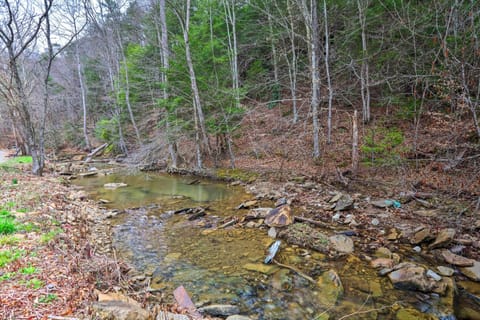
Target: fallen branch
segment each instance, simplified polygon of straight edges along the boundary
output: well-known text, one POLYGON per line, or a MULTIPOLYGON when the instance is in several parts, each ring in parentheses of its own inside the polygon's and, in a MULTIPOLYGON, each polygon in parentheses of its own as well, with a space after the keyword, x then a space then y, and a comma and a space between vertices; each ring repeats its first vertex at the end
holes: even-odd
POLYGON ((81 320, 78 318, 68 317, 64 317, 60 316, 49 315, 48 318, 48 319, 57 320, 81 320))
POLYGON ((316 282, 314 279, 307 275, 302 272, 294 267, 277 262, 279 261, 273 260, 273 262, 277 265, 281 267, 286 268, 293 271, 302 277, 309 281, 313 283, 317 283, 316 282))
POLYGON ((318 226, 326 228, 332 228, 328 224, 324 222, 303 217, 295 216, 294 220, 300 222, 306 222, 312 224, 316 226, 318 226))
POLYGON ((100 146, 95 149, 90 153, 87 156, 84 162, 87 163, 91 161, 93 157, 105 149, 108 145, 108 143, 104 143, 104 144, 100 146))

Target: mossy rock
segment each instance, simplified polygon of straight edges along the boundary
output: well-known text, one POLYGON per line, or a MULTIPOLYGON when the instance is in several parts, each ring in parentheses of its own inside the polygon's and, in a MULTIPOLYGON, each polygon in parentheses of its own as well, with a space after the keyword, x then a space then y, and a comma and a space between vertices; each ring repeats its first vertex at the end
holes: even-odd
POLYGON ((295 223, 288 226, 282 230, 279 234, 279 238, 285 239, 287 243, 301 246, 302 247, 312 249, 324 253, 329 253, 329 243, 328 236, 322 233, 306 224, 300 223, 295 223))

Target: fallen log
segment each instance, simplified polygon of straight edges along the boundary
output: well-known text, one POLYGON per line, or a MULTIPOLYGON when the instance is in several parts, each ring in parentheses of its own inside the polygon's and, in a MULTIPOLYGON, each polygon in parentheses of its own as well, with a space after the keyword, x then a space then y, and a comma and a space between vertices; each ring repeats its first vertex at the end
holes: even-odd
POLYGON ((84 163, 87 163, 91 161, 93 157, 102 151, 109 145, 108 143, 104 143, 104 144, 100 146, 95 149, 90 153, 89 153, 84 161, 84 163))

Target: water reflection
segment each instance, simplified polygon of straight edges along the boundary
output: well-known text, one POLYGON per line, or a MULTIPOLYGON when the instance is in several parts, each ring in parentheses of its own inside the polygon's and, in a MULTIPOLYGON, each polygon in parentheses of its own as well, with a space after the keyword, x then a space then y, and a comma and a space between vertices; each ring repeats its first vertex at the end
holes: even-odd
POLYGON ((142 173, 134 174, 116 174, 95 178, 91 177, 80 179, 74 183, 83 186, 95 196, 93 197, 104 199, 114 203, 116 208, 123 208, 135 206, 143 206, 147 204, 160 202, 173 197, 184 197, 190 199, 195 202, 203 202, 219 200, 224 200, 232 196, 235 191, 221 184, 204 181, 198 181, 193 178, 180 178, 167 175, 162 175, 142 173), (107 183, 124 183, 129 186, 116 189, 107 189, 102 186, 107 183))

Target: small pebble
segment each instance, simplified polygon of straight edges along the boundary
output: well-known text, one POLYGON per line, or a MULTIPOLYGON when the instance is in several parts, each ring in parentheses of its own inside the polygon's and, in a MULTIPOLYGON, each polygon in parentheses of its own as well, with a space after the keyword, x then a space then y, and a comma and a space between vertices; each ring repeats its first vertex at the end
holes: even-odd
POLYGON ((371 224, 375 226, 379 225, 380 221, 376 218, 374 218, 371 222, 371 224))
POLYGON ((415 246, 414 248, 413 246, 413 251, 417 252, 418 253, 422 251, 420 250, 422 250, 420 246, 415 246))

